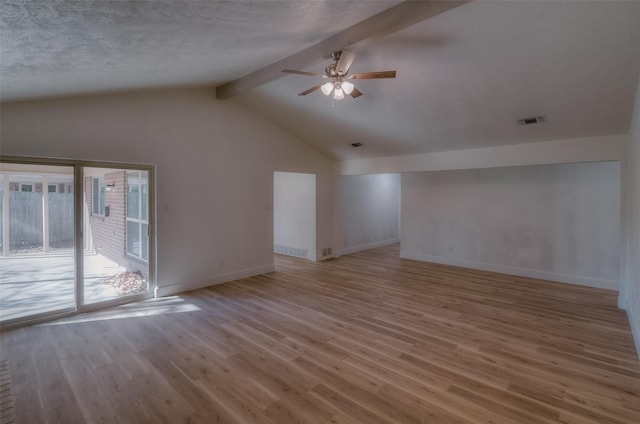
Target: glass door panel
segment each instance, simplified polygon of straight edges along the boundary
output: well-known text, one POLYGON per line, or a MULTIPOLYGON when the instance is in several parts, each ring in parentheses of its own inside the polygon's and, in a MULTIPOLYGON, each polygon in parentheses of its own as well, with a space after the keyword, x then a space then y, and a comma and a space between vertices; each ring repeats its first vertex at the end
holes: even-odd
POLYGON ((76 305, 74 214, 74 166, 59 166, 9 163, 3 162, 0 167, 1 242, 0 273, 0 322, 5 323, 20 319, 59 311, 74 310, 76 305))
POLYGON ((83 170, 84 259, 83 280, 83 304, 88 305, 130 296, 145 294, 149 292, 149 240, 148 236, 149 198, 148 170, 141 170, 86 167, 83 170))

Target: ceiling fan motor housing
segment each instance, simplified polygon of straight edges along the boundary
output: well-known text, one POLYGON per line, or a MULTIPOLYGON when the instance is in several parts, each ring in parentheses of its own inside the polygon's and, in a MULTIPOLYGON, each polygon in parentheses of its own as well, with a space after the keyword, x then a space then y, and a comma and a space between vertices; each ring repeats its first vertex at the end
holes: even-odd
POLYGON ((328 77, 333 78, 337 77, 339 75, 336 69, 336 67, 337 63, 335 63, 328 65, 325 69, 325 71, 328 77))

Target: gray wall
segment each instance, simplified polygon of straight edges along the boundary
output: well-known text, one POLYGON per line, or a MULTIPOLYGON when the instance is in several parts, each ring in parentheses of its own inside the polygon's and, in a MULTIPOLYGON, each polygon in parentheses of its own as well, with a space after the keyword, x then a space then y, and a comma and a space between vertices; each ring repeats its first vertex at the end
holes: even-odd
POLYGON ((401 257, 457 265, 546 279, 616 289, 619 278, 620 202, 620 162, 601 162, 595 163, 567 164, 402 174, 402 212, 401 257))
POLYGON ((628 179, 628 196, 627 200, 628 208, 623 216, 628 217, 623 228, 627 236, 628 255, 623 262, 623 282, 620 292, 620 306, 626 308, 633 333, 639 357, 640 357, 640 82, 639 82, 629 135, 629 147, 627 159, 628 179))
POLYGON ((400 174, 374 174, 370 175, 348 176, 337 177, 337 199, 339 223, 338 228, 339 239, 336 243, 338 247, 337 254, 345 254, 393 243, 399 242, 400 210, 400 174))
POLYGON ((157 264, 159 292, 163 295, 273 270, 273 174, 274 170, 316 174, 317 243, 330 247, 333 240, 333 165, 330 160, 278 127, 240 105, 233 99, 222 101, 215 99, 214 91, 201 88, 183 88, 2 104, 1 148, 4 155, 24 155, 151 164, 156 165, 157 217, 157 264))

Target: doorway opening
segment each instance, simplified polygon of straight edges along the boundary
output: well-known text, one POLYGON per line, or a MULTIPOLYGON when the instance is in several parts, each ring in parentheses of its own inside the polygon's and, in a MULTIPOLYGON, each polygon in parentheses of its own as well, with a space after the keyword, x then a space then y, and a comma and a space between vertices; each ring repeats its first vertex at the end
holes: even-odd
POLYGON ((274 172, 274 221, 273 225, 274 233, 274 253, 298 257, 314 261, 316 260, 316 174, 311 174, 284 172, 274 172))

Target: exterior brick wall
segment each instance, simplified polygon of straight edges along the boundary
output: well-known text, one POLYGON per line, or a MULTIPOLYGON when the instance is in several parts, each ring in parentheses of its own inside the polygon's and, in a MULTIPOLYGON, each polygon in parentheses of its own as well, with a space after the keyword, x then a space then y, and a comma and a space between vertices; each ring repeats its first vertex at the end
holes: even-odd
POLYGON ((97 254, 102 255, 116 263, 125 267, 128 271, 139 272, 148 279, 148 266, 146 262, 126 254, 126 211, 127 179, 126 170, 104 174, 105 186, 114 184, 113 191, 105 191, 105 207, 109 207, 109 216, 101 216, 93 213, 93 177, 85 177, 84 182, 85 201, 89 212, 89 221, 93 242, 93 248, 97 254))

